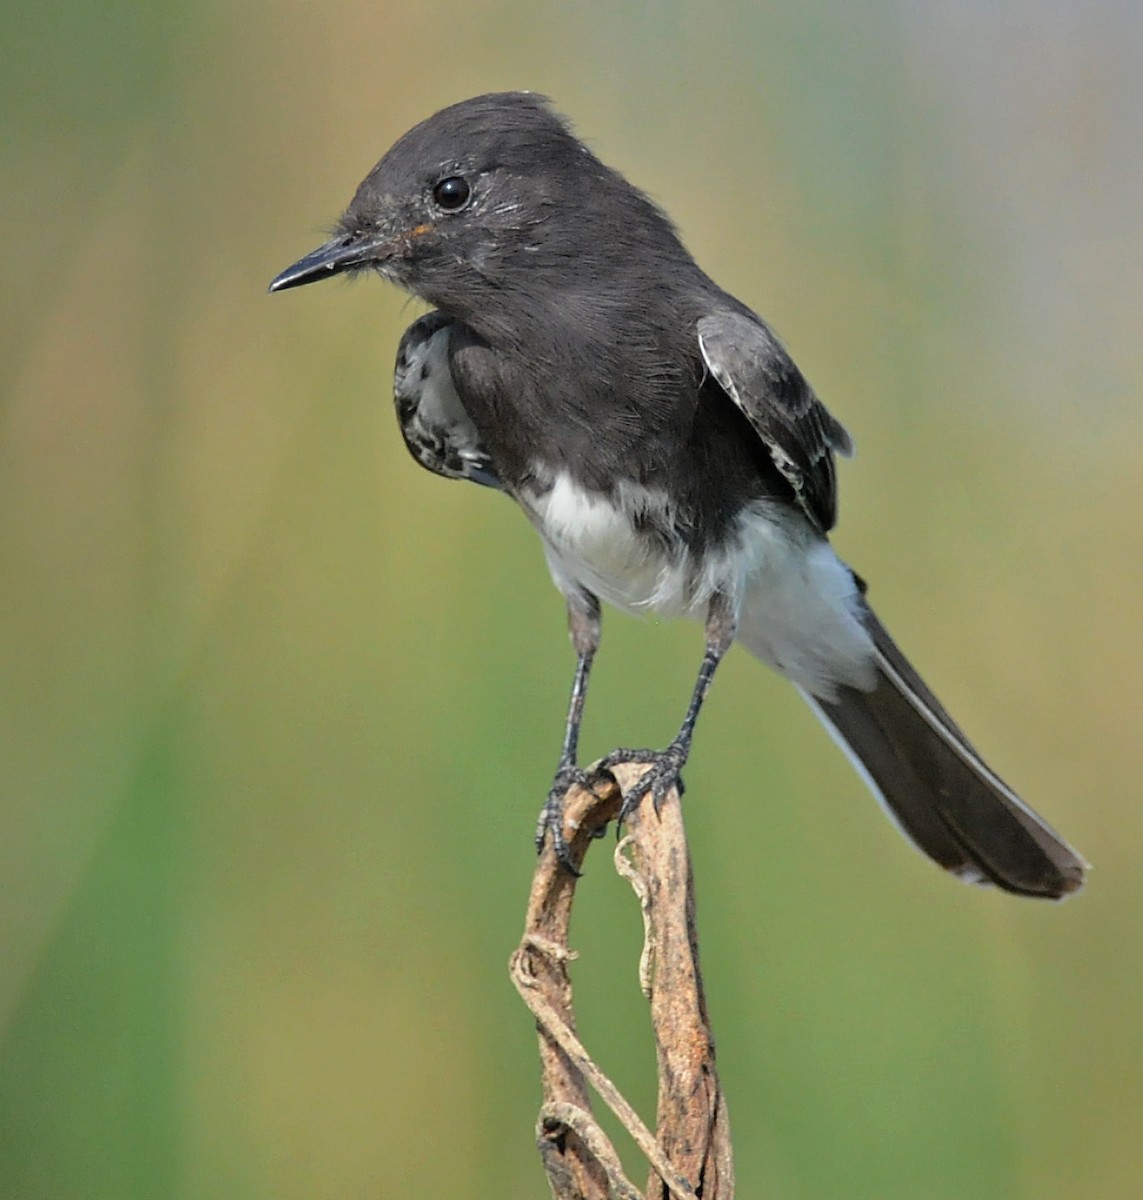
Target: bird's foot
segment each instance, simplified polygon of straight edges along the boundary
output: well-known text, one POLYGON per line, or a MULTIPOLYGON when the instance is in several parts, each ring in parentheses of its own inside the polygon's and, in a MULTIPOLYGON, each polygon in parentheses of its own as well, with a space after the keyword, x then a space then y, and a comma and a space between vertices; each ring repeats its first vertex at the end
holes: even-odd
POLYGON ((687 759, 688 747, 673 741, 664 750, 634 749, 617 749, 601 761, 600 766, 605 769, 619 764, 640 763, 649 764, 646 772, 625 792, 618 820, 621 824, 639 805, 649 793, 657 814, 671 789, 676 787, 680 796, 684 793, 685 787, 680 773, 687 759))
MULTIPOLYGON (((542 852, 546 838, 550 834, 554 853, 560 865, 574 875, 581 875, 574 863, 569 844, 564 834, 564 811, 567 794, 574 785, 593 791, 595 782, 599 780, 601 772, 598 767, 588 770, 572 764, 563 764, 556 772, 547 798, 538 819, 535 836, 536 853, 542 852)), ((596 835, 602 835, 602 828, 596 835)))

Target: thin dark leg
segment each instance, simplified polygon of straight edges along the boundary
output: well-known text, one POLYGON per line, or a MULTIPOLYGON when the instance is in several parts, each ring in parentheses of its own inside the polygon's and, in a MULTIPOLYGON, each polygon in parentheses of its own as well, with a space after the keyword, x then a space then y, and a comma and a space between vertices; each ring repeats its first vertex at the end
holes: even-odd
POLYGON ((653 765, 624 798, 620 819, 635 809, 649 791, 657 808, 673 786, 683 787, 679 775, 689 756, 698 717, 719 663, 733 642, 737 626, 737 619, 729 599, 721 593, 716 593, 709 606, 705 630, 706 648, 687 711, 677 735, 663 751, 635 750, 618 750, 608 757, 604 763, 635 762, 648 761, 653 765))
POLYGON ((568 622, 571 639, 577 655, 577 663, 565 725, 565 730, 559 763, 548 797, 537 823, 536 840, 537 850, 542 850, 546 834, 550 832, 557 857, 564 866, 573 871, 569 849, 563 834, 563 800, 573 783, 587 784, 587 776, 577 765, 578 743, 591 666, 601 638, 601 616, 599 602, 591 593, 584 592, 568 597, 568 622))
POLYGON ((601 616, 599 604, 594 596, 586 595, 581 600, 569 601, 568 610, 569 633, 577 655, 577 663, 565 726, 565 732, 559 765, 560 769, 576 764, 579 737, 591 666, 601 638, 601 616))

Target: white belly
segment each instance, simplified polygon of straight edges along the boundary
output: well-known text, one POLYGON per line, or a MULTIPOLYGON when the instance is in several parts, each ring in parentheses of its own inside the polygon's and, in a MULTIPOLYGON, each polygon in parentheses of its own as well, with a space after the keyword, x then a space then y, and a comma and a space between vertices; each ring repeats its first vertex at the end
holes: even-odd
POLYGON ((761 501, 742 510, 734 534, 718 549, 695 557, 680 537, 658 537, 644 531, 648 523, 663 531, 673 528, 665 494, 635 485, 619 485, 615 500, 583 489, 562 472, 545 493, 523 497, 524 505, 542 537, 555 584, 567 594, 583 588, 616 607, 635 613, 704 616, 708 601, 717 590, 730 598, 739 618, 738 638, 753 654, 815 696, 831 697, 836 684, 871 685, 873 645, 859 615, 862 603, 850 571, 800 513, 786 505, 761 501))
POLYGON ((683 541, 668 545, 638 528, 642 517, 658 518, 654 524, 670 528, 665 496, 636 485, 619 485, 617 503, 602 494, 587 492, 562 472, 544 494, 526 497, 526 507, 542 537, 555 584, 565 591, 568 584, 586 589, 615 606, 634 612, 654 611, 671 617, 690 611, 698 600, 687 583, 693 569, 683 541))

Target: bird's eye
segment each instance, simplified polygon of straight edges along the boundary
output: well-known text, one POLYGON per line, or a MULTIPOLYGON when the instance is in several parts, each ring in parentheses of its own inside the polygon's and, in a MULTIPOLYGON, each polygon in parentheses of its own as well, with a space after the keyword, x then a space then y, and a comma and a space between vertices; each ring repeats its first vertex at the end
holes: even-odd
POLYGON ((433 188, 432 197, 435 204, 444 211, 451 212, 456 212, 464 208, 470 200, 471 194, 471 189, 467 181, 462 176, 450 176, 438 182, 433 188))

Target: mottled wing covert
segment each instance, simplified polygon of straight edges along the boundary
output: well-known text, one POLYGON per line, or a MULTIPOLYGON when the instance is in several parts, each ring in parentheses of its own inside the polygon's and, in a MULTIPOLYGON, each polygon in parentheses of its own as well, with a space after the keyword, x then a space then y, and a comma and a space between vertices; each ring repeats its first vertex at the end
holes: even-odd
POLYGON ((744 414, 766 448, 776 467, 790 484, 803 511, 822 532, 828 531, 836 522, 836 485, 833 452, 849 456, 854 448, 847 432, 826 410, 776 337, 760 320, 728 309, 705 316, 697 322, 698 341, 704 361, 715 381, 744 414))
POLYGON ((394 396, 399 426, 406 445, 415 460, 428 470, 445 478, 464 479, 488 487, 501 488, 500 479, 456 390, 449 365, 449 340, 452 328, 452 320, 435 310, 409 325, 399 344, 394 374, 394 396))

